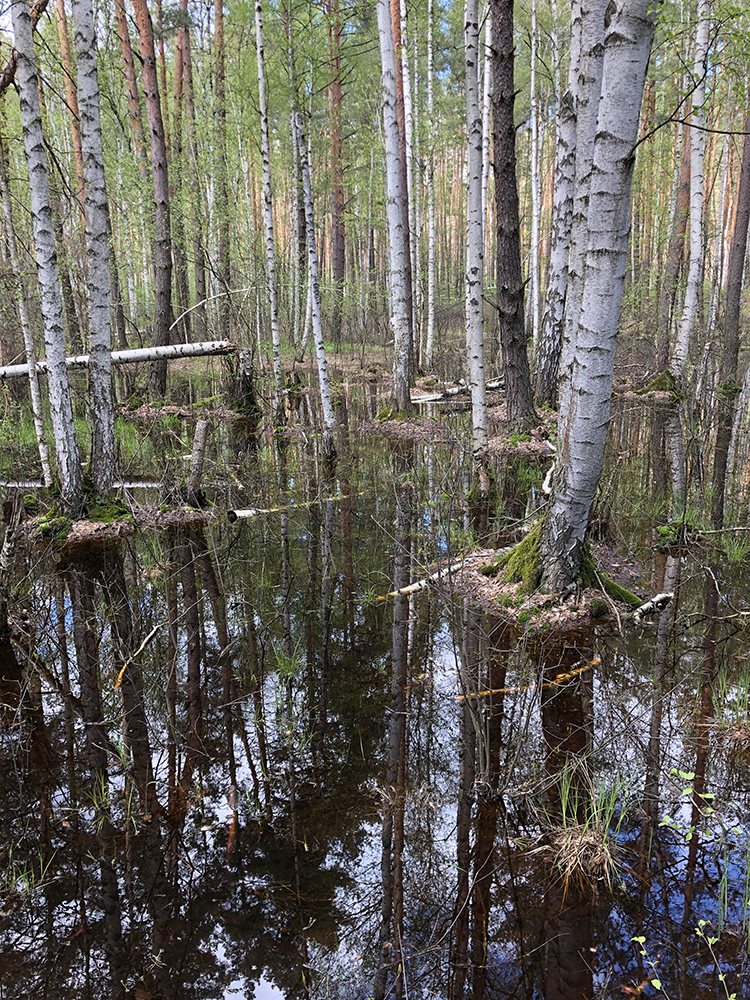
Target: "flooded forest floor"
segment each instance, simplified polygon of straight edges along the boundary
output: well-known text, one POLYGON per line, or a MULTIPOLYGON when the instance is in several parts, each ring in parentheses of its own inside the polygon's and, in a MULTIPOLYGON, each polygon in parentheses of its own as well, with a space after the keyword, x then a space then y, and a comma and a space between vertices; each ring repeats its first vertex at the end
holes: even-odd
MULTIPOLYGON (((739 478, 726 533, 704 530, 697 451, 686 531, 669 532, 661 411, 651 402, 629 395, 615 403, 608 461, 592 526, 596 562, 643 599, 665 590, 676 594, 670 605, 640 622, 604 602, 596 615, 582 594, 570 598, 574 612, 559 629, 488 578, 463 572, 517 539, 543 508, 542 482, 552 460, 553 416, 527 441, 502 436, 502 397, 492 398, 496 505, 477 513, 465 503, 471 481, 466 406, 458 394, 424 403, 412 422, 383 420, 387 386, 382 367, 352 362, 334 377, 340 431, 336 463, 323 459, 316 393, 301 380, 289 397, 286 433, 237 417, 219 373, 185 381, 170 408, 123 407, 118 422, 122 518, 44 532, 28 530, 17 552, 9 608, 11 635, 0 638, 0 877, 0 1000, 34 996, 161 998, 461 998, 750 997, 750 766, 746 503, 739 478), (180 498, 198 417, 211 420, 201 486, 204 504, 188 506, 180 498)), ((36 465, 21 416, 0 444, 4 476, 36 465)), ((27 502, 28 525, 49 512, 27 502)))

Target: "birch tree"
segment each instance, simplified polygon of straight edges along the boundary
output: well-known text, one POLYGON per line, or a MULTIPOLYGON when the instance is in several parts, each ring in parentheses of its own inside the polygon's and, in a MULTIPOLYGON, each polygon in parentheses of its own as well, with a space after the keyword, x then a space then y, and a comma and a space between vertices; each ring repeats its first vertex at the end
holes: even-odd
POLYGON ((707 70, 710 6, 709 0, 698 0, 698 21, 696 31, 694 69, 694 85, 689 135, 690 149, 690 253, 688 279, 682 313, 669 367, 677 387, 681 389, 698 306, 699 286, 702 277, 704 256, 703 225, 703 169, 705 141, 703 105, 705 100, 705 81, 707 70))
POLYGON ((571 391, 564 397, 557 468, 552 495, 543 526, 540 547, 543 587, 559 592, 575 581, 579 571, 589 517, 602 472, 612 389, 614 358, 626 267, 630 220, 630 195, 641 102, 654 29, 650 0, 621 0, 609 4, 603 57, 602 82, 596 122, 596 136, 588 194, 588 234, 580 311, 570 378, 571 391))
MULTIPOLYGON (((428 217, 427 284, 427 328, 425 342, 424 366, 429 372, 433 364, 435 317, 435 244, 436 228, 435 205, 435 130, 430 128, 428 140, 429 147, 427 172, 428 217)), ((434 0, 428 0, 427 25, 427 111, 428 121, 434 123, 434 46, 433 42, 434 20, 434 0)))
POLYGON ((539 403, 546 403, 553 407, 557 405, 557 384, 564 325, 575 180, 576 152, 576 119, 575 98, 581 41, 580 0, 572 0, 571 12, 570 66, 566 90, 559 100, 556 118, 556 138, 549 275, 537 349, 535 359, 535 396, 539 403))
POLYGON ((4 142, 0 138, 0 195, 11 267, 18 284, 18 309, 29 373, 30 395, 34 425, 45 487, 52 486, 53 480, 43 420, 43 408, 38 375, 36 368, 36 353, 33 339, 26 293, 22 277, 23 271, 15 233, 11 196, 7 178, 6 163, 6 151, 4 142))
POLYGON ((484 331, 483 301, 484 285, 484 234, 482 208, 483 128, 479 89, 478 69, 480 60, 478 0, 465 0, 465 82, 468 152, 466 265, 465 312, 468 379, 472 403, 473 451, 475 469, 487 490, 490 486, 486 476, 488 437, 488 425, 485 384, 483 335, 484 331))
POLYGON ((82 504, 82 474, 65 359, 64 323, 51 209, 47 167, 39 101, 39 91, 32 23, 28 0, 18 0, 11 8, 17 58, 17 82, 19 92, 25 154, 29 178, 34 246, 39 281, 47 365, 50 409, 62 503, 73 513, 78 513, 82 504))
POLYGON ((402 184, 399 126, 397 116, 396 63, 389 0, 377 0, 377 11, 381 61, 381 76, 384 134, 385 140, 386 197, 388 232, 390 310, 391 326, 394 338, 393 387, 393 405, 398 413, 411 413, 411 402, 409 384, 410 357, 409 304, 407 293, 407 255, 408 219, 406 225, 402 209, 405 195, 402 184))
POLYGON ((318 258, 315 231, 311 173, 302 113, 298 109, 295 114, 295 130, 302 177, 307 238, 308 276, 312 307, 312 323, 324 423, 323 436, 324 454, 329 458, 335 457, 336 451, 333 435, 336 423, 330 392, 327 367, 327 361, 321 322, 321 303, 318 258))
POLYGON ((114 416, 112 402, 110 306, 109 299, 109 230, 99 103, 99 92, 93 6, 92 0, 73 0, 77 76, 84 177, 85 230, 88 267, 87 293, 89 321, 89 394, 91 417, 91 473, 95 488, 105 495, 110 489, 114 472, 114 416))
POLYGON ((271 329, 275 396, 275 419, 279 419, 282 413, 283 391, 283 379, 281 365, 281 349, 276 277, 274 227, 273 216, 273 194, 272 189, 268 116, 266 87, 262 8, 262 0, 256 0, 255 11, 257 62, 259 93, 259 106, 261 130, 261 148, 263 163, 263 210, 266 262, 266 285, 269 304, 271 329))

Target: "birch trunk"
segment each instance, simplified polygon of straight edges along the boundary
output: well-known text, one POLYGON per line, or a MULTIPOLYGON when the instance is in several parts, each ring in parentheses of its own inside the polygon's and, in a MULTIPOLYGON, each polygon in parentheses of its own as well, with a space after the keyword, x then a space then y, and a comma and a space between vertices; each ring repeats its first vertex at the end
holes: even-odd
POLYGON ((485 385, 483 337, 484 329, 483 303, 484 283, 484 262, 482 196, 483 142, 482 108, 480 103, 478 71, 480 58, 478 0, 465 0, 465 81, 468 151, 465 317, 468 378, 472 403, 473 455, 476 470, 481 478, 487 464, 488 424, 485 385))
MULTIPOLYGON (((428 164, 428 239, 427 266, 427 328, 425 346, 424 366, 427 371, 431 370, 433 363, 435 319, 435 238, 436 234, 435 199, 434 129, 430 129, 428 141, 429 145, 428 164)), ((427 113, 429 122, 434 124, 434 53, 433 38, 434 0, 428 0, 427 43, 427 113)))
POLYGON ((74 38, 76 60, 85 192, 86 242, 88 266, 87 296, 89 321, 89 396, 91 420, 91 473, 95 488, 104 495, 110 490, 114 472, 114 415, 112 401, 110 307, 109 298, 109 230, 101 129, 93 0, 73 0, 74 38))
POLYGON ((703 105, 705 100, 705 79, 707 72, 710 4, 708 0, 698 0, 698 22, 696 30, 694 73, 695 87, 692 96, 692 107, 690 137, 690 257, 688 277, 682 314, 669 368, 678 389, 681 389, 698 307, 699 288, 702 278, 704 257, 703 234, 703 168, 705 141, 703 105))
POLYGON ((11 267, 18 284, 18 309, 28 367, 32 411, 44 483, 46 487, 52 486, 53 480, 43 421, 43 408, 36 365, 36 355, 29 318, 26 293, 22 277, 23 271, 15 234, 10 191, 8 184, 6 166, 6 152, 4 142, 0 141, 0 195, 11 267))
MULTIPOLYGON (((575 103, 576 75, 581 49, 581 29, 580 0, 572 0, 571 12, 570 63, 567 86, 564 94, 560 93, 560 61, 556 26, 552 34, 555 74, 555 89, 558 96, 555 142, 555 177, 552 198, 552 233, 550 247, 549 276, 535 359, 536 369, 534 392, 538 403, 546 403, 554 409, 557 405, 557 376, 559 371, 565 316, 565 301, 568 285, 568 259, 570 251, 570 234, 573 217, 573 193, 575 186, 576 152, 576 120, 575 103)), ((553 4, 553 24, 557 19, 557 5, 553 4)))
POLYGON ((397 115, 396 62, 390 11, 388 0, 377 0, 377 11, 381 58, 381 75, 386 165, 387 206, 391 323, 394 339, 394 389, 393 406, 399 413, 411 413, 411 401, 409 389, 410 351, 409 306, 407 291, 407 232, 405 228, 402 207, 405 193, 402 186, 401 161, 399 145, 400 137, 397 115))
POLYGON ((317 247, 315 233, 311 175, 303 122, 301 113, 297 110, 295 119, 296 137, 301 169, 305 208, 305 219, 307 235, 308 270, 309 282, 312 304, 312 321, 324 423, 323 436, 324 454, 329 458, 335 457, 336 451, 333 437, 336 421, 331 399, 327 368, 327 361, 321 323, 321 305, 317 247))
POLYGON ((225 71, 224 20, 224 0, 214 0, 215 91, 216 139, 216 191, 215 224, 218 232, 217 261, 217 276, 222 289, 226 294, 220 299, 218 323, 220 337, 230 336, 231 302, 229 292, 232 286, 231 281, 230 237, 231 229, 228 177, 226 127, 225 71))
POLYGON ((17 57, 17 80, 19 91, 25 153, 30 185, 33 234, 40 289, 46 353, 51 416, 62 503, 76 514, 80 508, 82 499, 82 475, 66 366, 63 312, 59 281, 40 108, 32 23, 27 0, 20 0, 11 7, 17 57))
MULTIPOLYGON (((582 296, 588 236, 588 206, 597 118, 601 93, 604 46, 604 31, 606 0, 591 0, 585 12, 580 3, 572 10, 580 19, 580 58, 573 66, 575 74, 574 100, 576 121, 575 174, 563 335, 558 376, 558 396, 560 409, 565 405, 564 395, 570 391, 572 368, 582 296)), ((577 30, 573 23, 570 30, 577 30)))
POLYGON ((602 471, 609 418, 615 348, 627 259, 632 177, 642 95, 654 29, 649 0, 625 0, 617 7, 610 4, 603 59, 603 74, 596 126, 596 137, 588 199, 588 240, 580 314, 571 374, 571 387, 561 419, 559 466, 544 524, 540 548, 543 586, 556 592, 565 589, 578 575, 588 521, 602 471))
POLYGON ((275 418, 278 422, 283 413, 283 379, 281 365, 281 350, 275 262, 275 246, 273 216, 273 197, 271 175, 270 150, 266 86, 262 10, 262 0, 255 0, 255 14, 259 105, 261 129, 261 146, 263 165, 263 209, 266 261, 266 285, 269 302, 275 394, 275 418))
POLYGON ((539 331, 540 283, 539 246, 541 199, 539 168, 539 128, 538 101, 536 89, 537 33, 537 19, 536 0, 531 0, 530 102, 531 122, 531 190, 532 210, 529 273, 529 281, 531 300, 531 335, 532 349, 535 354, 538 345, 539 331))

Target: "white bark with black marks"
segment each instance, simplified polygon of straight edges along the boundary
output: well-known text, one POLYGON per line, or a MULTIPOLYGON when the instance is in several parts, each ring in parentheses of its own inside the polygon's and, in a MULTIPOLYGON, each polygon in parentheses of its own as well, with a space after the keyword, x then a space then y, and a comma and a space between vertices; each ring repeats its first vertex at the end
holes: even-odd
POLYGON ((259 106, 261 130, 261 148, 263 164, 263 208, 266 262, 266 285, 269 303, 272 345, 276 416, 281 413, 283 404, 283 380, 281 366, 281 346, 276 283, 275 246, 273 216, 273 201, 271 177, 270 148, 265 70, 263 29, 261 0, 256 0, 255 11, 258 83, 259 87, 259 106))
POLYGON ((17 57, 16 77, 19 91, 25 153, 30 185, 34 244, 41 296, 51 416, 62 503, 76 513, 82 501, 82 475, 66 366, 63 306, 59 282, 47 169, 39 100, 38 83, 31 16, 27 0, 17 0, 11 7, 17 57))
POLYGON ((391 323, 394 339, 394 405, 397 410, 406 413, 411 411, 409 388, 409 352, 410 342, 407 285, 407 244, 408 234, 405 230, 402 212, 402 200, 406 193, 402 191, 397 104, 395 49, 392 32, 390 10, 387 0, 377 0, 377 11, 381 58, 381 74, 386 170, 387 208, 391 323))
POLYGON ((484 231, 482 206, 483 130, 482 109, 479 97, 479 64, 480 58, 478 0, 465 0, 465 83, 468 149, 467 218, 465 306, 467 372, 472 404, 473 455, 475 463, 482 467, 486 464, 488 441, 488 424, 484 364, 484 320, 483 305, 484 283, 484 231))
POLYGON ((563 591, 578 575, 589 518, 602 471, 610 410, 615 350, 626 267, 630 225, 631 186, 642 96, 654 29, 650 0, 619 0, 608 5, 601 94, 598 110, 595 145, 588 197, 588 240, 578 328, 570 375, 570 390, 562 413, 558 469, 541 539, 542 585, 553 591, 563 591))
POLYGON ((669 366, 670 371, 678 387, 682 387, 698 307, 699 287, 702 280, 704 259, 703 216, 704 193, 703 189, 705 140, 703 107, 705 100, 705 80, 707 73, 710 9, 710 0, 698 0, 698 20, 695 39, 695 55, 693 72, 694 88, 691 99, 692 105, 689 134, 690 148, 690 252, 688 276, 683 309, 669 366))
POLYGON ((321 322, 321 303, 318 258, 315 231, 311 173, 302 115, 298 110, 295 115, 296 138, 301 168, 307 237, 308 275, 312 309, 312 327, 315 346, 324 425, 324 452, 329 457, 335 456, 335 444, 333 440, 333 433, 336 423, 331 397, 327 368, 327 361, 321 322))
POLYGON ((88 269, 87 294, 89 325, 89 390, 91 437, 91 473, 94 487, 104 495, 110 490, 114 472, 114 414, 112 402, 110 303, 109 230, 101 126, 93 0, 73 0, 72 4, 84 177, 85 232, 88 269))

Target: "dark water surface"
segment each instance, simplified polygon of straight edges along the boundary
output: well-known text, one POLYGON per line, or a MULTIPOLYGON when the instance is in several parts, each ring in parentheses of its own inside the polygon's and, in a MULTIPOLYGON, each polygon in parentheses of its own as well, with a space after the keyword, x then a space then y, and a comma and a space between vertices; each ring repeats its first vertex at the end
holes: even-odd
MULTIPOLYGON (((0 740, 0 1000, 24 997, 245 998, 296 997, 746 997, 750 882, 748 677, 743 565, 707 552, 653 555, 641 432, 621 431, 609 483, 609 538, 644 565, 643 594, 680 587, 678 602, 646 627, 606 625, 552 639, 526 624, 514 631, 443 587, 382 599, 423 576, 436 557, 450 563, 468 539, 465 460, 456 448, 354 435, 333 468, 320 461, 312 434, 281 450, 244 440, 227 424, 205 486, 219 506, 261 510, 252 518, 150 532, 86 547, 32 547, 20 556, 13 621, 24 640, 0 647, 4 709, 0 740)), ((483 545, 507 538, 508 524, 534 507, 540 467, 516 462, 496 466, 504 504, 483 545)))

